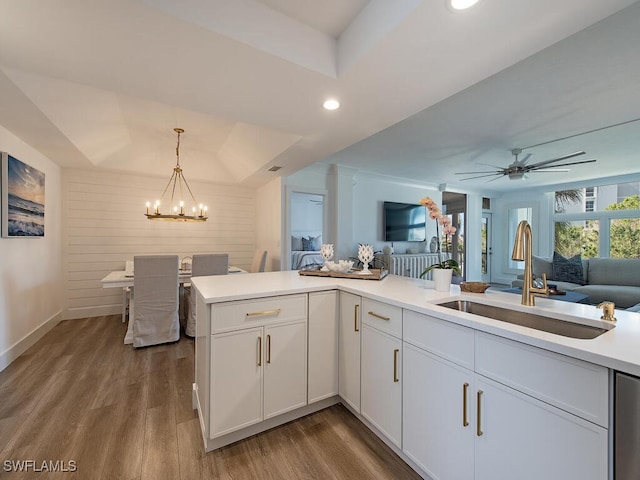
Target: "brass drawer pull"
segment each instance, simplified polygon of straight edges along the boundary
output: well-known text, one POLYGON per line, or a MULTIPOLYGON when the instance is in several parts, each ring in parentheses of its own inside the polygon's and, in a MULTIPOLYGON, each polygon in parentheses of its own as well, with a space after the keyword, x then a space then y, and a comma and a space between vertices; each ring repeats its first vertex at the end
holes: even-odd
POLYGON ((469 383, 464 383, 463 386, 463 427, 467 427, 469 424, 467 414, 467 395, 468 391, 469 383))
POLYGON ((264 316, 271 315, 276 315, 280 314, 281 310, 282 309, 277 309, 267 310, 255 312, 252 312, 246 313, 246 317, 264 316))
POLYGON ((260 366, 262 366, 262 337, 258 337, 258 361, 257 365, 260 366))
POLYGON ((394 349, 394 380, 393 378, 394 383, 395 383, 399 382, 398 367, 398 361, 399 349, 394 349))
POLYGON ((481 400, 483 392, 482 390, 478 390, 477 393, 477 429, 476 433, 478 437, 482 436, 483 434, 481 423, 481 400))
POLYGON ((267 352, 266 363, 269 364, 271 363, 271 338, 269 334, 267 336, 267 352))
POLYGON ((358 304, 357 303, 354 307, 354 330, 355 332, 359 332, 358 323, 358 314, 360 305, 358 304))
POLYGON ((378 318, 382 320, 389 321, 391 317, 387 317, 376 313, 372 311, 369 311, 368 314, 374 317, 378 318))

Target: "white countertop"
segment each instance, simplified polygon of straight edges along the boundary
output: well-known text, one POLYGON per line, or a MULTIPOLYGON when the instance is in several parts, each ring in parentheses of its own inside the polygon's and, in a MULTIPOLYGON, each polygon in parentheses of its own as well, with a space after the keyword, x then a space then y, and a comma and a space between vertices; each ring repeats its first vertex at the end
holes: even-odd
POLYGON ((536 298, 536 307, 522 306, 520 295, 489 290, 483 294, 461 293, 458 286, 453 285, 449 292, 435 292, 433 282, 390 275, 380 281, 323 277, 301 276, 295 271, 258 273, 236 276, 222 276, 200 277, 192 279, 192 283, 204 297, 206 303, 215 303, 254 298, 337 289, 364 296, 418 312, 435 316, 462 325, 570 356, 634 375, 640 376, 640 314, 615 309, 616 327, 594 339, 587 340, 565 337, 533 329, 449 309, 435 304, 454 299, 466 299, 544 315, 571 321, 571 317, 586 319, 591 325, 603 323, 600 319, 602 311, 591 305, 577 304, 545 298, 536 298))

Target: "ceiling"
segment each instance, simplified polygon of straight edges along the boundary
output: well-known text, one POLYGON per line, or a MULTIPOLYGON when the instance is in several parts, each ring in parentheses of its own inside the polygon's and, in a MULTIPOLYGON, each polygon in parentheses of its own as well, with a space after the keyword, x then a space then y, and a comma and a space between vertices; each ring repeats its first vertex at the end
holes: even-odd
MULTIPOLYGON (((523 185, 507 178, 461 182, 454 172, 483 170, 485 163, 503 167, 511 163, 509 148, 532 146, 640 117, 640 64, 636 50, 640 42, 640 3, 629 0, 522 0, 482 0, 469 11, 455 13, 446 8, 444 0, 183 0, 23 0, 3 3, 0 18, 0 107, 4 113, 0 124, 62 167, 90 168, 168 176, 174 163, 175 127, 186 129, 181 139, 181 164, 188 179, 257 186, 320 161, 338 163, 370 172, 462 188, 504 191, 523 185), (331 96, 339 99, 343 107, 333 112, 322 110, 322 102, 331 96), (267 171, 274 165, 283 167, 277 173, 267 171)), ((579 180, 600 171, 599 177, 638 173, 635 139, 640 139, 640 121, 626 125, 526 149, 533 163, 581 149, 598 163, 573 167, 564 179, 579 180)), ((525 180, 529 186, 558 182, 561 174, 535 173, 525 180)))

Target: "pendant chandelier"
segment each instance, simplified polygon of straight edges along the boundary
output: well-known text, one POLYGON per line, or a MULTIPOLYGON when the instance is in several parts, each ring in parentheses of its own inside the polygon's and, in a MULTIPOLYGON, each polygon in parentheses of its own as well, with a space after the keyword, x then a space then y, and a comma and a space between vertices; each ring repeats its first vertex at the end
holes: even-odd
POLYGON ((173 128, 178 136, 176 150, 176 165, 170 178, 159 200, 154 203, 153 209, 150 213, 151 204, 147 201, 145 216, 151 220, 186 221, 207 221, 207 206, 197 203, 185 178, 179 162, 180 135, 185 131, 180 128, 173 128), (169 213, 162 213, 160 208, 170 187, 171 187, 171 193, 169 203, 169 213), (191 199, 191 215, 185 214, 185 197, 184 199, 185 187, 191 199))

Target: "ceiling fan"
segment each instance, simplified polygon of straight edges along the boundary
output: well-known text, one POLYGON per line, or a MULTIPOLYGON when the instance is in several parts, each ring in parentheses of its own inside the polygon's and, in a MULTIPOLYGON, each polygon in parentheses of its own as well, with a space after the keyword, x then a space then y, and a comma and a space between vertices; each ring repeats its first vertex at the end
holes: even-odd
POLYGON ((506 167, 499 167, 487 164, 482 164, 497 169, 490 171, 462 172, 454 173, 457 175, 473 175, 460 180, 467 180, 495 176, 491 181, 495 180, 501 177, 506 176, 513 180, 527 178, 526 174, 533 172, 567 172, 571 170, 567 169, 561 169, 557 168, 580 164, 596 162, 595 159, 574 162, 555 164, 555 162, 564 161, 577 156, 584 155, 585 151, 579 151, 548 160, 530 164, 527 163, 532 153, 527 154, 521 159, 517 158, 522 152, 522 148, 515 148, 510 151, 515 158, 515 161, 506 167))

